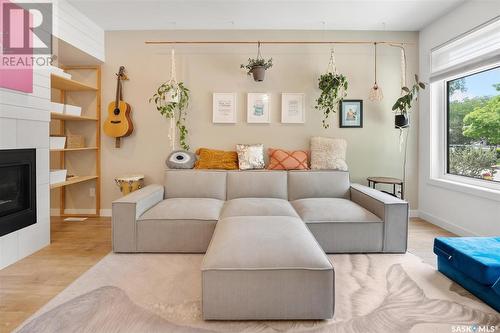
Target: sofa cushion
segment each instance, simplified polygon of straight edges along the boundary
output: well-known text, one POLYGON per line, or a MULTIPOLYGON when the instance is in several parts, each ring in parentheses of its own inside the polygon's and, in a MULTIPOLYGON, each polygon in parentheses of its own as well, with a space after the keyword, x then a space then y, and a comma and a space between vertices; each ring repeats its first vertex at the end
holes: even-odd
POLYGON ((340 222, 383 222, 380 218, 357 204, 347 199, 333 198, 310 198, 306 199, 293 200, 292 205, 303 220, 307 223, 340 222))
POLYGON ((164 183, 165 187, 165 198, 212 198, 222 200, 226 200, 226 171, 204 170, 183 170, 177 169, 175 170, 167 170, 165 173, 165 179, 164 183))
POLYGON ((292 206, 287 200, 272 198, 239 198, 227 201, 224 205, 221 214, 221 219, 223 218, 237 216, 288 216, 299 217, 292 206))
POLYGON ((227 172, 227 200, 238 198, 252 197, 255 198, 274 198, 287 199, 287 171, 278 171, 256 170, 254 171, 231 171, 227 172))
POLYGON ((238 154, 234 151, 227 151, 217 150, 205 148, 199 148, 196 152, 198 159, 195 164, 195 169, 220 169, 229 170, 238 169, 238 154))
POLYGON ((290 201, 307 198, 349 198, 350 186, 349 173, 342 171, 305 171, 297 170, 288 172, 288 198, 290 201))
POLYGON ((207 249, 211 239, 224 201, 207 198, 174 198, 162 201, 156 206, 145 212, 138 220, 136 228, 137 236, 137 252, 171 252, 204 253, 207 249))

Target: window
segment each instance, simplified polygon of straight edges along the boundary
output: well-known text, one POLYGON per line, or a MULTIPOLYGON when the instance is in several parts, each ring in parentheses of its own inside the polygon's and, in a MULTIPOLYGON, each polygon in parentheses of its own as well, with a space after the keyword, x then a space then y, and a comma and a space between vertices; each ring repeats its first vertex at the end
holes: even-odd
POLYGON ((485 180, 500 183, 500 67, 495 67, 483 71, 446 81, 447 105, 447 163, 446 168, 448 174, 485 180))

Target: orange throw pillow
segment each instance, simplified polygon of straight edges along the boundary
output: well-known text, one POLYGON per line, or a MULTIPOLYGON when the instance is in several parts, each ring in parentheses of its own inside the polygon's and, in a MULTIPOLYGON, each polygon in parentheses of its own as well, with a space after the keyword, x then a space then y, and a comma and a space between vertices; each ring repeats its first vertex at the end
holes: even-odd
POLYGON ((278 149, 268 148, 269 163, 268 170, 297 170, 308 169, 308 151, 289 151, 278 149))
POLYGON ((237 152, 233 151, 228 151, 216 150, 205 148, 199 148, 196 152, 198 159, 195 164, 195 169, 218 169, 231 170, 239 168, 238 163, 238 157, 237 152))

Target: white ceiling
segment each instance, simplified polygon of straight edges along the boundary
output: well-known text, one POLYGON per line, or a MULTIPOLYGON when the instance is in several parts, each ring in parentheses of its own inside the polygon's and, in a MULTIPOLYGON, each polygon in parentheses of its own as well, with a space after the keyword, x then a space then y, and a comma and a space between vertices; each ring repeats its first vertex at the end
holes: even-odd
POLYGON ((105 30, 146 30, 169 29, 256 29, 263 30, 286 29, 309 30, 372 30, 417 31, 464 2, 466 0, 386 0, 382 1, 370 0, 290 0, 165 0, 161 1, 139 0, 67 0, 105 30))

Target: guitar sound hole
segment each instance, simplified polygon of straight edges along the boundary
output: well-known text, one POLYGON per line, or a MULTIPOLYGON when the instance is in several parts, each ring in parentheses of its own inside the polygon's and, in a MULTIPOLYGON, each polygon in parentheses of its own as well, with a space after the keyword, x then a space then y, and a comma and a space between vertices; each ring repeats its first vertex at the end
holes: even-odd
POLYGON ((119 115, 120 111, 118 108, 115 108, 114 111, 114 115, 119 115))

